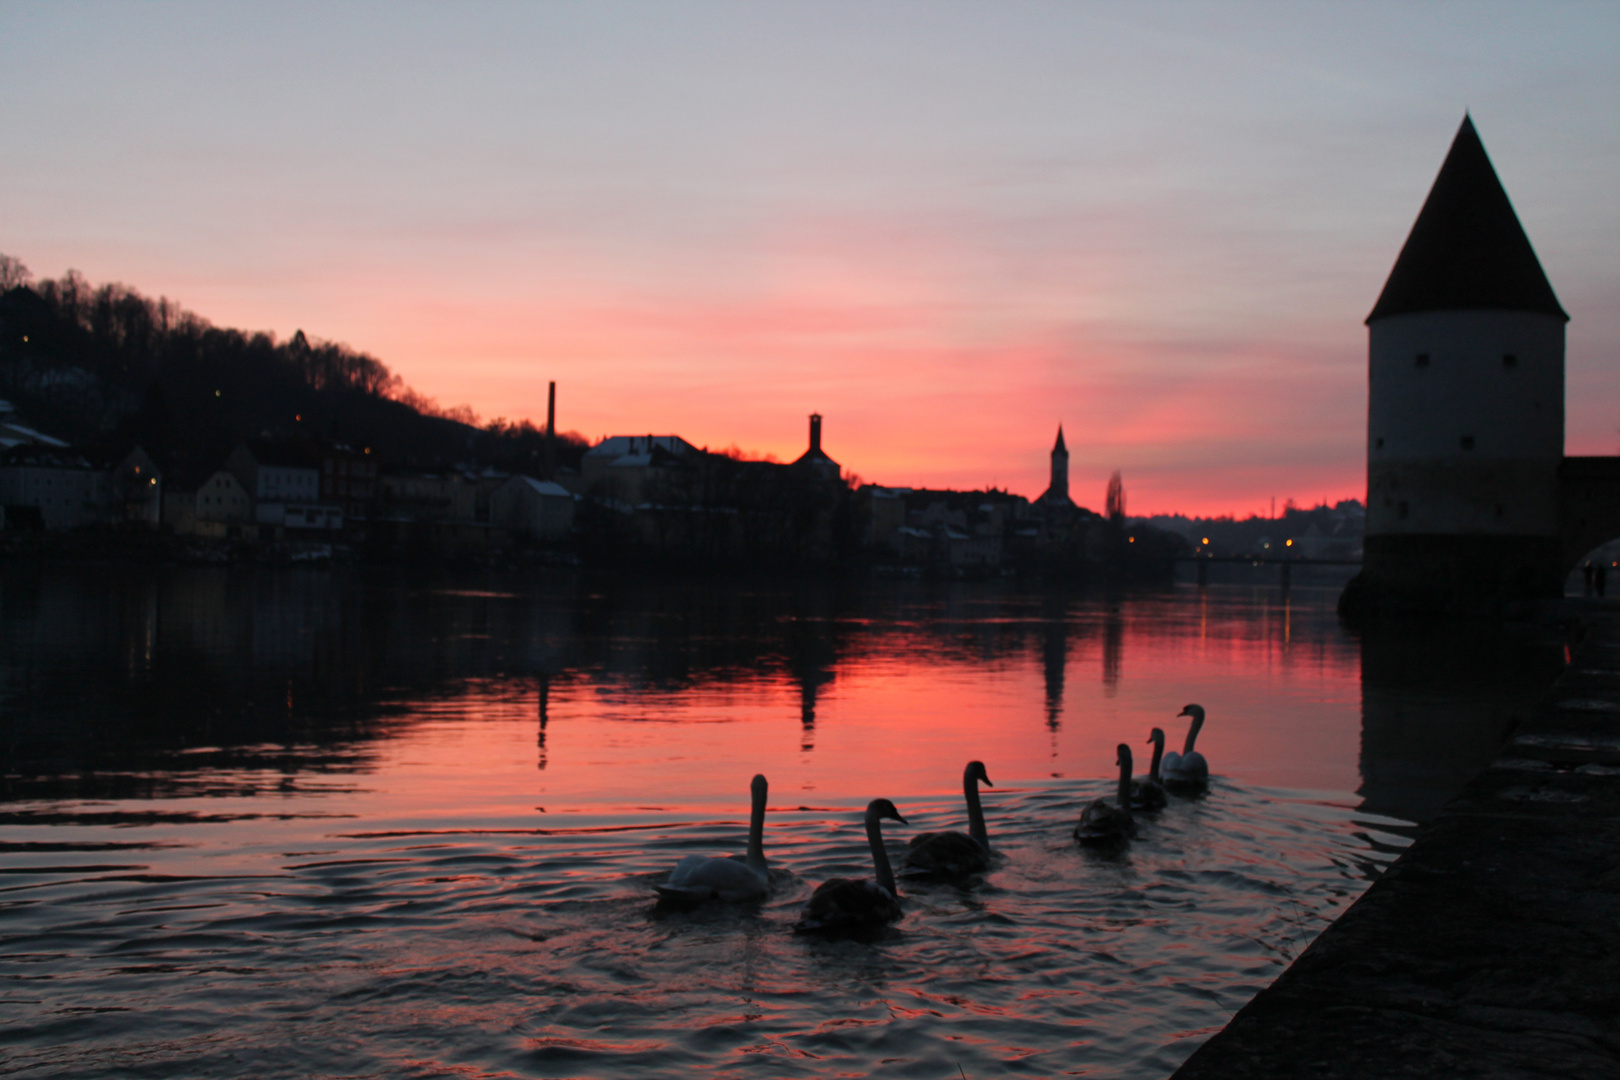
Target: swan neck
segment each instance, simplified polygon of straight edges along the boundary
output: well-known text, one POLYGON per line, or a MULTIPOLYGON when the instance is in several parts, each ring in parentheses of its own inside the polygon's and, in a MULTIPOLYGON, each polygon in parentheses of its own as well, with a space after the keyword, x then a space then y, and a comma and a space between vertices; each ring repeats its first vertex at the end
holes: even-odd
POLYGON ((1205 719, 1200 715, 1195 715, 1192 719, 1181 756, 1186 757, 1194 752, 1196 739, 1205 719))
POLYGON ((1164 750, 1163 739, 1156 739, 1154 744, 1149 773, 1149 778, 1156 783, 1161 782, 1161 766, 1164 750))
POLYGON ((766 808, 766 792, 761 790, 754 793, 752 804, 746 856, 747 864, 761 872, 765 871, 766 864, 763 852, 763 827, 766 808))
POLYGON ((883 842, 880 820, 875 813, 868 812, 865 824, 873 859, 876 883, 894 896, 898 896, 896 883, 889 858, 883 842))
POLYGON ((970 836, 986 853, 990 851, 985 820, 981 804, 977 778, 970 776, 964 778, 964 793, 968 814, 970 836))
POLYGON ((1120 775, 1117 795, 1119 807, 1128 814, 1130 810, 1132 781, 1131 776, 1131 763, 1123 762, 1120 766, 1120 775))

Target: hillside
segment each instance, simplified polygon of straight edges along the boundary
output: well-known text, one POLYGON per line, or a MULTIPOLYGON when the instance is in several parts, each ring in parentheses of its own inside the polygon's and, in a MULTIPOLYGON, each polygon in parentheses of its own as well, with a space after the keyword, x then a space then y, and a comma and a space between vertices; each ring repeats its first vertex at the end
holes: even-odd
MULTIPOLYGON (((35 281, 19 261, 0 254, 0 394, 35 425, 92 453, 115 454, 141 444, 164 468, 190 474, 215 467, 237 442, 247 438, 308 438, 373 448, 388 466, 426 468, 458 463, 521 469, 544 460, 544 434, 529 423, 476 425, 466 410, 446 411, 412 391, 378 359, 342 344, 310 339, 301 330, 283 342, 268 333, 221 328, 165 299, 153 300, 119 283, 93 286, 72 270, 60 279, 35 281)), ((558 464, 575 464, 586 443, 572 432, 558 438, 558 464)))

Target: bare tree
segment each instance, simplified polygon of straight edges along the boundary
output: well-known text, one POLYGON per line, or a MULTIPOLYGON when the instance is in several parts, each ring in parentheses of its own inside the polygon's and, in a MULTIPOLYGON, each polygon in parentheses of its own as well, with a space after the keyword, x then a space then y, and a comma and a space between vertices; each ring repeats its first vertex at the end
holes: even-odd
POLYGON ((1126 497, 1123 485, 1121 472, 1117 470, 1112 475, 1107 486, 1105 502, 1105 514, 1111 521, 1123 521, 1126 511, 1126 497))
POLYGON ((28 285, 32 281, 33 276, 26 266, 17 258, 0 253, 0 292, 7 291, 16 287, 28 285))

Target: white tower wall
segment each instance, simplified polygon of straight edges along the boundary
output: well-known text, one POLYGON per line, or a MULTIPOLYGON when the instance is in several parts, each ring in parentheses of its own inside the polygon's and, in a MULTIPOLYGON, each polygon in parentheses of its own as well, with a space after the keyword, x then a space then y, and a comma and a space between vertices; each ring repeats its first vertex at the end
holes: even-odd
POLYGON ((1557 475, 1564 443, 1564 320, 1550 315, 1508 311, 1474 310, 1409 313, 1381 318, 1370 323, 1367 532, 1369 536, 1496 536, 1549 537, 1558 535, 1557 475))

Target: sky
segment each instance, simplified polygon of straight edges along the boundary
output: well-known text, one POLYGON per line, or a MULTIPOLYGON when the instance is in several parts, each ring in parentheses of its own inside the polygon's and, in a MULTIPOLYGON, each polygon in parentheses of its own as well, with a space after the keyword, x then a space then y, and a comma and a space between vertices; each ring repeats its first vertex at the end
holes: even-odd
POLYGON ((559 426, 589 436, 650 432, 792 460, 805 448, 807 414, 823 413, 826 452, 870 483, 1042 492, 1057 426, 1066 434, 1073 497, 1099 509, 1109 474, 1122 470, 1131 513, 1239 514, 1365 493, 1366 318, 1466 109, 1472 116, 1571 322, 1569 327, 1567 452, 1620 454, 1620 63, 1620 4, 782 3, 10 3, 0 12, 0 248, 43 277, 75 270, 173 299, 217 324, 340 341, 378 357, 417 391, 492 419, 544 421, 548 380, 557 380, 559 426))

